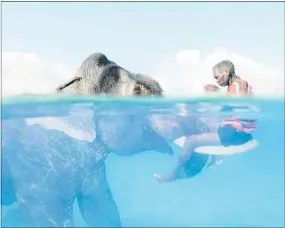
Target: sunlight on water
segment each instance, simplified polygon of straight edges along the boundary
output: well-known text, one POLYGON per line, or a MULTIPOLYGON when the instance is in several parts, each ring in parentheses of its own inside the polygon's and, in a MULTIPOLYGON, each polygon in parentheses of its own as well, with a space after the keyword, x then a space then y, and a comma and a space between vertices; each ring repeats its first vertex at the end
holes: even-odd
POLYGON ((43 225, 54 226, 71 224, 72 216, 75 226, 116 224, 107 222, 116 219, 111 216, 113 212, 104 199, 106 192, 99 185, 109 186, 99 174, 98 167, 105 159, 107 180, 120 216, 122 226, 236 226, 284 226, 284 100, 272 99, 256 99, 204 98, 168 100, 164 99, 106 99, 90 97, 64 97, 60 99, 48 97, 13 97, 3 101, 2 112, 2 226, 39 226, 43 225), (166 115, 170 116, 179 115, 181 119, 191 117, 199 118, 204 121, 222 121, 225 117, 234 117, 259 120, 253 138, 258 141, 258 146, 251 150, 231 155, 223 155, 223 163, 203 169, 197 176, 169 183, 158 183, 153 177, 153 173, 168 173, 174 166, 181 149, 181 138, 177 141, 173 135, 182 133, 173 125, 160 135, 169 143, 174 151, 173 155, 152 150, 132 155, 118 156, 121 153, 142 148, 165 148, 154 130, 147 130, 145 116, 158 115, 157 129, 165 127, 166 122, 160 123, 159 119, 166 115), (103 150, 100 146, 94 148, 92 143, 96 136, 94 119, 96 119, 96 129, 100 129, 100 137, 105 137, 113 153, 103 155, 95 151, 103 150), (19 204, 25 213, 21 213, 15 200, 14 190, 16 190, 19 204), (37 222, 32 223, 26 220, 28 211, 37 222), (79 201, 74 200, 77 193, 79 201), (101 193, 93 197, 94 192, 101 193), (109 137, 115 140, 108 141, 109 137), (97 117, 102 118, 98 122, 97 117))

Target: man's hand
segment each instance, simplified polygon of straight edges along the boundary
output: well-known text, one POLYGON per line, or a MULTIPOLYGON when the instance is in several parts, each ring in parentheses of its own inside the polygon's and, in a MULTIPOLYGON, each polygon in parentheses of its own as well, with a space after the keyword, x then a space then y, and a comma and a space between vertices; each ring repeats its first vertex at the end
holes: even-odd
POLYGON ((208 92, 217 92, 221 89, 217 86, 212 84, 206 84, 204 87, 205 91, 208 92))

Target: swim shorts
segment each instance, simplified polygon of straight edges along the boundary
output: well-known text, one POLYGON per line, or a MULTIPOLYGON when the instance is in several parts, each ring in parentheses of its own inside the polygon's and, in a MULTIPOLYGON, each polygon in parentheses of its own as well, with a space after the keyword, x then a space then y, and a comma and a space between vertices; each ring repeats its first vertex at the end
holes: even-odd
POLYGON ((238 130, 231 125, 226 125, 222 127, 221 126, 218 130, 218 133, 220 141, 223 146, 236 146, 244 144, 252 140, 252 134, 246 133, 238 130))

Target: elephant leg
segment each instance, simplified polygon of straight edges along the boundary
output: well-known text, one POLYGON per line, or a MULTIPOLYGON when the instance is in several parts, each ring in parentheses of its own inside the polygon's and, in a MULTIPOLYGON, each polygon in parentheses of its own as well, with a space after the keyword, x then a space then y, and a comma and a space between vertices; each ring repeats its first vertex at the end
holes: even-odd
POLYGON ((113 198, 109 185, 107 181, 106 176, 105 164, 102 162, 94 171, 92 175, 88 175, 84 181, 84 185, 82 191, 77 195, 78 203, 82 216, 85 221, 89 226, 94 227, 121 227, 121 223, 118 209, 116 203, 113 198))
MULTIPOLYGON (((72 187, 73 182, 62 170, 52 171, 47 171, 44 161, 41 166, 37 163, 30 161, 28 156, 25 160, 19 156, 13 165, 12 174, 14 182, 15 191, 21 215, 21 217, 25 219, 23 226, 30 227, 69 227, 73 225, 73 204, 75 196, 75 191, 72 187)), ((34 159, 36 159, 35 155, 34 159)))
POLYGON ((2 156, 1 183, 1 205, 10 205, 17 201, 14 189, 14 185, 13 180, 8 162, 5 156, 2 156))
POLYGON ((37 194, 36 192, 34 196, 30 195, 31 194, 27 195, 17 190, 17 196, 19 200, 19 206, 22 222, 21 226, 32 227, 69 227, 73 226, 73 204, 67 201, 63 197, 59 197, 56 195, 49 193, 49 189, 46 189, 48 193, 44 194, 37 194))

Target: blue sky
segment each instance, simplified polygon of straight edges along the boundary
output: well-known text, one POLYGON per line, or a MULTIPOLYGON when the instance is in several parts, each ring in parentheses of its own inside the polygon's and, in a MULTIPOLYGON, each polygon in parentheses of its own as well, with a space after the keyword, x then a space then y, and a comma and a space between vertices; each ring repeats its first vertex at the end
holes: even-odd
POLYGON ((64 3, 50 2, 30 3, 26 2, 20 3, 2 3, 2 50, 10 52, 33 52, 48 61, 54 61, 73 66, 78 66, 86 56, 93 52, 99 51, 105 53, 113 60, 134 71, 151 71, 154 67, 156 61, 173 56, 180 50, 188 48, 198 49, 207 52, 213 51, 215 47, 224 47, 242 54, 273 67, 284 65, 284 3, 258 2, 254 3, 244 2, 213 3, 205 2, 163 2, 159 3, 145 2, 123 2, 111 3, 106 2, 64 3))

